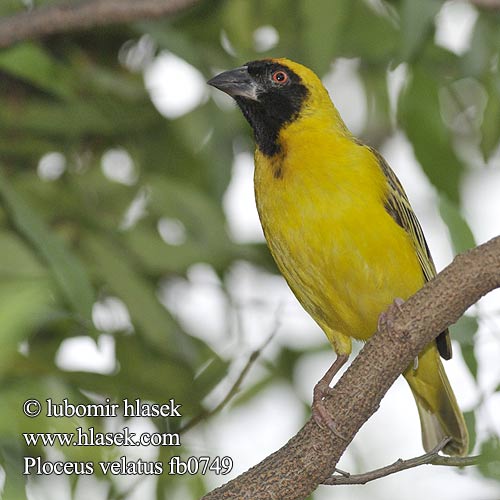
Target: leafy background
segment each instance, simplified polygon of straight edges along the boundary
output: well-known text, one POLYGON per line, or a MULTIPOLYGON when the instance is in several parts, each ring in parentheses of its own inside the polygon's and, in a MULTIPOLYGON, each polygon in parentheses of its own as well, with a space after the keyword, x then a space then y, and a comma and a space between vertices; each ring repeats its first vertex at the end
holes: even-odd
MULTIPOLYGON (((420 196, 422 221, 441 218, 429 233, 430 247, 441 246, 436 260, 443 265, 455 254, 498 232, 498 214, 479 212, 482 225, 470 223, 465 198, 481 201, 480 187, 500 188, 500 137, 499 12, 455 1, 271 0, 202 1, 185 13, 166 19, 51 36, 41 41, 22 43, 0 51, 0 357, 0 457, 4 499, 77 498, 197 498, 224 479, 216 476, 107 477, 27 477, 20 475, 24 455, 39 455, 52 460, 109 460, 124 455, 167 461, 170 455, 231 455, 238 473, 283 443, 309 414, 310 389, 333 358, 329 347, 286 290, 256 229, 244 229, 255 208, 249 200, 249 156, 253 146, 249 128, 227 99, 199 86, 201 81, 247 60, 284 54, 311 67, 333 85, 332 96, 356 134, 392 159, 404 158, 395 168, 404 181, 406 167, 410 172, 408 190, 412 196, 414 173, 427 194, 420 196), (21 414, 22 402, 31 397, 84 403, 129 397, 162 403, 172 397, 183 404, 184 422, 217 404, 232 385, 250 355, 274 330, 278 331, 229 406, 182 435, 183 449, 179 449, 25 448, 21 432, 71 432, 78 426, 109 430, 120 425, 105 419, 29 419, 21 414), (161 104, 161 93, 174 93, 186 64, 197 91, 188 111, 161 104), (164 60, 177 61, 177 70, 164 71, 152 86, 152 74, 164 60), (454 19, 455 32, 443 43, 444 20, 454 19), (396 141, 405 152, 399 155, 392 146, 396 141)), ((485 455, 477 470, 413 472, 362 488, 320 489, 312 498, 386 497, 410 477, 417 496, 440 490, 442 498, 494 499, 500 481, 498 367, 491 361, 500 351, 498 306, 475 307, 454 327, 455 365, 458 397, 467 400, 466 415, 476 449, 485 455)), ((412 420, 411 433, 404 425, 399 445, 389 436, 374 438, 392 422, 409 422, 416 413, 406 392, 404 404, 388 396, 385 413, 360 434, 344 459, 351 473, 376 466, 408 454, 407 441, 420 453, 417 422, 412 420)), ((178 419, 143 419, 128 425, 161 432, 179 429, 178 419)), ((0 16, 15 14, 26 8, 19 0, 1 2, 0 16)), ((36 7, 55 2, 38 0, 36 7)))

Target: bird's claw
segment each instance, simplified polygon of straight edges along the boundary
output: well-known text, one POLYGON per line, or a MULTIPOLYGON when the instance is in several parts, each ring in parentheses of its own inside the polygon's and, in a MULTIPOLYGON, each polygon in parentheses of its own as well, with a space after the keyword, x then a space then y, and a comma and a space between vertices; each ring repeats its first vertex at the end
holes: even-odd
POLYGON ((320 380, 314 388, 313 394, 312 415, 313 419, 320 428, 330 430, 337 438, 347 441, 346 437, 339 432, 332 418, 326 409, 324 403, 324 397, 329 394, 332 390, 324 380, 320 380))
POLYGON ((386 311, 383 312, 379 315, 377 327, 378 331, 383 331, 390 328, 392 325, 394 320, 394 316, 401 311, 401 307, 404 302, 404 300, 400 298, 395 298, 393 302, 389 306, 386 311))

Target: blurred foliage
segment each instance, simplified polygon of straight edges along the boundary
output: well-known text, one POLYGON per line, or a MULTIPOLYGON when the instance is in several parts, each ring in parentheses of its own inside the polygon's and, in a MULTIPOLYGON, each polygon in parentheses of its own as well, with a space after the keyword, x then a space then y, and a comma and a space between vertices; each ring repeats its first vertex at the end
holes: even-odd
MULTIPOLYGON (((243 261, 276 273, 264 245, 240 243, 231 239, 221 201, 230 181, 234 151, 252 149, 251 133, 239 113, 205 98, 191 113, 169 120, 157 111, 144 84, 143 73, 164 50, 175 54, 197 68, 207 79, 216 71, 259 57, 282 55, 301 61, 324 76, 337 58, 355 58, 368 102, 363 141, 378 146, 394 131, 394 122, 406 134, 423 169, 441 197, 440 209, 456 252, 474 246, 474 238, 461 212, 460 185, 468 170, 485 166, 498 149, 500 136, 499 12, 478 12, 469 48, 459 55, 435 43, 436 20, 443 3, 438 1, 297 0, 292 4, 284 0, 204 0, 189 11, 167 19, 49 37, 44 40, 19 44, 0 52, 0 329, 3 338, 0 356, 0 461, 6 474, 5 499, 25 499, 25 481, 19 478, 23 455, 45 455, 46 449, 26 449, 19 438, 21 432, 74 431, 75 424, 103 429, 103 419, 29 419, 20 415, 22 402, 31 397, 87 403, 108 397, 117 402, 126 397, 161 402, 172 397, 182 403, 185 416, 201 412, 203 399, 225 377, 230 361, 184 327, 162 297, 195 263, 209 264, 221 280, 223 294, 231 295, 224 283, 235 262, 243 261), (84 338, 96 343, 109 334, 114 338, 116 364, 111 373, 81 372, 62 367, 57 356, 66 340, 84 338), (96 306, 110 298, 119 298, 130 316, 130 323, 102 324, 96 319, 96 306), (132 162, 133 169, 121 182, 103 168, 103 156, 112 151, 125 153, 132 162), (394 111, 389 103, 388 73, 403 64, 406 77, 394 111), (256 42, 256 29, 272 25, 280 38, 268 48, 256 42), (169 242, 161 235, 161 221, 172 221, 183 230, 181 241, 169 242)), ((273 367, 242 394, 240 404, 258 394, 276 378, 291 381, 301 352, 284 348, 273 367)), ((465 316, 455 330, 466 363, 475 380, 478 368, 472 339, 478 327, 478 318, 465 316)), ((103 449, 71 447, 62 450, 69 460, 98 460, 103 449)), ((164 474, 156 486, 157 498, 170 498, 178 480, 164 474)), ((183 498, 198 498, 205 489, 204 478, 196 475, 183 498)), ((23 11, 21 0, 0 2, 0 17, 23 11)), ((479 469, 485 476, 498 479, 498 466, 484 462, 479 469)), ((498 453, 498 438, 492 437, 482 445, 485 454, 498 453)), ((160 431, 176 423, 154 420, 160 431)), ((120 497, 113 483, 109 498, 120 497)), ((228 322, 228 342, 236 337, 228 322)), ((56 2, 36 0, 36 7, 56 2)), ((466 417, 474 425, 473 410, 466 417)))

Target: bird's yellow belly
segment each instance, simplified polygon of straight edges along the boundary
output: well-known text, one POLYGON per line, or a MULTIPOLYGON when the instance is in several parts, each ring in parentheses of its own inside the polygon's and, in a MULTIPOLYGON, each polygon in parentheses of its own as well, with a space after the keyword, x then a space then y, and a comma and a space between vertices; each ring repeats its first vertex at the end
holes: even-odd
POLYGON ((410 239, 385 210, 382 202, 373 197, 373 185, 369 186, 371 193, 364 191, 362 184, 355 182, 354 189, 346 191, 346 182, 341 192, 329 179, 308 178, 294 179, 290 172, 284 172, 284 179, 259 179, 256 171, 256 197, 261 221, 268 244, 280 270, 294 293, 305 309, 323 329, 334 346, 340 350, 334 337, 338 335, 365 340, 376 331, 378 317, 396 297, 405 299, 421 287, 425 281, 410 239))

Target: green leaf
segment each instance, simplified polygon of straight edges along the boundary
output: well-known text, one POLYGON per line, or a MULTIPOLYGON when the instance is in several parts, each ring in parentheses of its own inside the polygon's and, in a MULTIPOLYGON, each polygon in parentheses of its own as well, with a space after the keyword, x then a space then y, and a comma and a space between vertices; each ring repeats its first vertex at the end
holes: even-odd
MULTIPOLYGON (((28 7, 29 2, 21 0, 2 0, 0 3, 0 15, 4 16, 25 13, 29 11, 30 7, 28 7)), ((40 7, 53 4, 60 3, 60 0, 37 0, 33 3, 38 7, 40 7)))
POLYGON ((11 357, 17 352, 19 343, 32 333, 32 328, 42 320, 47 311, 50 294, 50 289, 46 281, 31 281, 3 280, 0 285, 0 322, 2 334, 2 348, 0 352, 0 378, 10 366, 11 357))
MULTIPOLYGON (((365 1, 350 1, 349 9, 339 42, 338 56, 349 57, 361 57, 365 63, 386 65, 397 49, 400 42, 397 29, 391 18, 389 11, 383 10, 383 5, 380 11, 373 9, 365 1)), ((333 9, 337 2, 331 2, 333 9)), ((335 11, 330 15, 335 16, 335 11)))
POLYGON ((69 372, 64 375, 65 380, 81 389, 92 393, 105 395, 119 401, 124 398, 132 399, 139 398, 145 400, 163 402, 171 397, 175 398, 191 412, 198 410, 202 396, 194 382, 194 369, 181 360, 172 356, 164 350, 153 348, 137 335, 119 335, 115 337, 118 367, 117 371, 109 375, 86 372, 69 372))
POLYGON ((128 248, 137 256, 141 263, 148 272, 156 274, 175 273, 183 274, 194 263, 207 261, 207 253, 205 247, 192 241, 187 242, 177 246, 169 245, 162 240, 158 232, 145 227, 142 223, 123 234, 123 238, 126 243, 128 248))
MULTIPOLYGON (((224 115, 216 111, 212 101, 175 121, 175 136, 167 131, 168 135, 171 139, 166 146, 175 152, 171 157, 174 163, 169 168, 183 169, 182 178, 186 180, 188 184, 198 185, 206 194, 211 195, 219 202, 222 198, 230 181, 233 158, 232 142, 234 139, 235 123, 242 123, 242 117, 235 113, 224 115), (225 134, 226 141, 220 141, 220 134, 225 134), (184 148, 179 152, 178 143, 184 148)), ((164 169, 165 159, 160 164, 164 169)), ((250 131, 245 124, 245 131, 250 131)))
POLYGON ((478 362, 475 354, 474 347, 475 336, 479 326, 477 319, 475 317, 464 315, 450 328, 452 338, 458 342, 460 346, 462 355, 468 369, 475 380, 477 380, 478 362))
POLYGON ((439 209, 442 217, 448 228, 451 238, 454 251, 456 254, 461 253, 476 246, 475 240, 471 230, 467 222, 461 213, 459 208, 455 202, 449 200, 445 195, 441 195, 439 199, 439 209))
POLYGON ((69 68, 64 67, 39 46, 29 43, 24 43, 0 52, 0 69, 12 75, 27 81, 43 90, 54 94, 66 99, 74 97, 73 85, 69 68))
POLYGON ((302 28, 301 33, 302 35, 304 55, 307 56, 308 63, 320 76, 328 71, 339 46, 346 22, 350 19, 349 15, 351 0, 339 0, 335 2, 328 0, 322 0, 311 2, 308 0, 303 0, 299 3, 302 28))
POLYGON ((245 0, 233 0, 225 4, 224 15, 222 21, 227 36, 232 46, 235 48, 237 57, 246 60, 253 55, 253 32, 258 26, 256 19, 256 10, 250 3, 245 0))
POLYGON ((368 144, 379 144, 388 136, 392 133, 393 127, 391 123, 389 97, 387 83, 387 68, 384 66, 379 66, 365 65, 361 64, 359 70, 359 74, 362 79, 366 96, 367 108, 367 115, 362 136, 368 144))
POLYGON ((23 165, 36 163, 42 155, 50 151, 56 150, 59 145, 49 140, 36 138, 32 136, 17 136, 15 142, 7 135, 0 137, 0 154, 4 161, 18 161, 23 165))
POLYGON ((191 411, 195 408, 199 408, 200 401, 196 386, 193 382, 194 378, 194 371, 186 364, 181 361, 162 355, 160 351, 151 350, 138 339, 133 336, 129 338, 122 338, 117 342, 116 353, 121 366, 119 374, 127 379, 119 385, 122 389, 126 391, 125 396, 132 397, 138 397, 160 401, 170 397, 176 398, 191 411))
POLYGON ((453 339, 459 342, 460 345, 471 345, 474 341, 474 337, 477 332, 479 325, 477 318, 473 317, 474 316, 463 315, 455 324, 451 326, 453 339))
POLYGON ((133 263, 123 249, 102 237, 92 234, 87 234, 82 243, 83 250, 92 266, 96 279, 101 280, 108 291, 121 298, 126 304, 134 323, 149 342, 163 352, 169 353, 176 357, 184 358, 187 354, 183 349, 182 341, 183 337, 187 341, 188 337, 183 335, 179 327, 167 310, 159 301, 156 294, 156 287, 136 271, 133 263))
POLYGON ((476 333, 479 327, 478 321, 475 317, 464 315, 450 328, 452 337, 455 340, 459 343, 461 350, 462 356, 471 374, 476 381, 477 379, 478 363, 474 349, 474 342, 476 333))
POLYGON ((161 216, 173 217, 181 220, 196 240, 206 246, 207 252, 224 251, 229 241, 225 228, 225 219, 220 206, 202 192, 186 182, 182 182, 163 176, 155 175, 146 177, 147 184, 151 189, 150 209, 155 213, 161 216))
POLYGON ((459 183, 463 167, 452 146, 451 134, 443 122, 440 112, 439 89, 439 81, 428 70, 414 65, 412 78, 406 88, 401 94, 399 105, 399 119, 407 135, 413 146, 416 157, 430 181, 440 191, 445 193, 452 202, 459 202, 459 183))
POLYGON ((493 479, 500 480, 500 440, 498 436, 492 436, 481 445, 480 460, 478 466, 479 470, 482 474, 485 477, 493 479))
POLYGON ((434 30, 434 18, 442 6, 442 2, 438 0, 420 0, 416 2, 412 0, 404 0, 401 11, 401 33, 402 37, 401 52, 401 56, 402 60, 411 60, 427 41, 431 37, 434 30))
POLYGON ((25 477, 18 471, 22 470, 23 464, 23 451, 20 443, 12 438, 0 443, 0 450, 1 464, 5 474, 5 482, 2 493, 5 500, 13 499, 18 500, 27 500, 26 485, 25 477))
POLYGON ((0 197, 6 208, 13 225, 19 232, 32 246, 47 263, 58 286, 62 295, 76 312, 80 314, 83 318, 90 321, 92 308, 94 301, 94 295, 93 290, 85 270, 78 258, 67 248, 65 243, 55 234, 50 231, 42 219, 13 189, 5 176, 0 173, 0 197))
POLYGON ((474 448, 476 441, 477 437, 476 432, 476 420, 475 411, 464 412, 464 417, 469 436, 469 452, 474 448))
POLYGON ((0 121, 4 127, 17 130, 23 129, 30 133, 42 133, 48 135, 57 135, 69 137, 87 133, 97 133, 108 135, 113 132, 113 126, 108 117, 103 114, 101 110, 94 109, 91 103, 87 102, 57 103, 32 98, 29 102, 23 102, 19 111, 19 105, 13 106, 8 103, 0 109, 0 121))
POLYGON ((45 277, 47 274, 46 270, 32 250, 22 241, 22 239, 13 232, 0 229, 0 279, 11 278, 24 278, 45 277))
POLYGON ((7 100, 0 108, 0 122, 7 131, 20 131, 34 135, 41 135, 51 137, 57 136, 61 139, 76 139, 85 140, 87 136, 98 136, 102 141, 103 137, 113 138, 125 133, 136 132, 146 127, 150 127, 162 122, 160 114, 155 110, 150 101, 145 98, 129 102, 125 105, 123 99, 106 93, 89 96, 84 99, 61 102, 56 102, 33 96, 29 99, 19 100, 7 100))
POLYGON ((491 58, 498 49, 494 47, 493 39, 493 33, 498 31, 498 21, 488 19, 488 16, 479 16, 475 24, 470 43, 469 49, 462 59, 462 65, 466 73, 472 76, 478 77, 486 71, 490 63, 491 58))
POLYGON ((480 127, 481 135, 480 147, 486 162, 499 145, 500 137, 500 127, 499 122, 500 118, 500 77, 496 74, 495 77, 491 76, 486 83, 486 88, 488 97, 486 106, 484 110, 482 122, 480 127))

